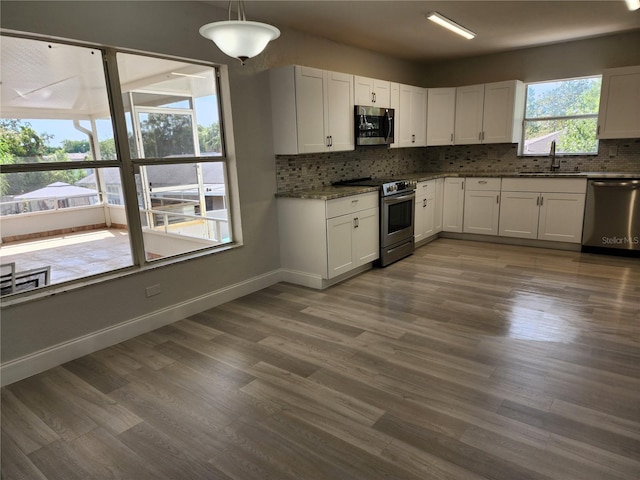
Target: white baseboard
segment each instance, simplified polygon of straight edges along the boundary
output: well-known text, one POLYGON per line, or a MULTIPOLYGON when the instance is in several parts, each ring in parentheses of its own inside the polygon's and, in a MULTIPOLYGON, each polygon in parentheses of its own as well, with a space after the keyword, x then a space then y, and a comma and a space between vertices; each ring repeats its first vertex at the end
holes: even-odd
POLYGON ((282 270, 276 270, 189 300, 121 323, 110 327, 5 363, 0 366, 0 384, 4 386, 44 371, 72 360, 124 341, 203 311, 257 291, 282 281, 282 270))
POLYGON ((331 279, 325 279, 320 275, 297 271, 292 270, 282 269, 281 274, 281 281, 321 290, 327 288, 372 268, 373 263, 368 263, 331 279))
POLYGON ((294 284, 316 289, 321 289, 325 288, 323 279, 321 275, 316 275, 304 272, 283 269, 281 276, 282 281, 294 284))

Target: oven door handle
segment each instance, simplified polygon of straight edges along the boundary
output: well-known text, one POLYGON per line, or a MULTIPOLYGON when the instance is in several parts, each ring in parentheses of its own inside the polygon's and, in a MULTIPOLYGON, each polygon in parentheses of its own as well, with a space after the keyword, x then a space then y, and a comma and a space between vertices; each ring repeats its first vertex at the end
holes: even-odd
POLYGON ((384 197, 383 201, 385 204, 389 204, 389 205, 403 202, 409 200, 415 199, 415 193, 410 193, 412 194, 408 194, 399 196, 384 197))

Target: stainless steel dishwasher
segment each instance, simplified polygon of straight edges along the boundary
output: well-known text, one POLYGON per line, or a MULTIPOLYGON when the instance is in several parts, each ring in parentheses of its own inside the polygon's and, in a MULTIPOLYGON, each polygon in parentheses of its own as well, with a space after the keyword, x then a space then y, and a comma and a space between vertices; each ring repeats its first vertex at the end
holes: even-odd
POLYGON ((600 253, 613 253, 640 256, 640 179, 593 179, 588 181, 587 190, 582 250, 600 253))

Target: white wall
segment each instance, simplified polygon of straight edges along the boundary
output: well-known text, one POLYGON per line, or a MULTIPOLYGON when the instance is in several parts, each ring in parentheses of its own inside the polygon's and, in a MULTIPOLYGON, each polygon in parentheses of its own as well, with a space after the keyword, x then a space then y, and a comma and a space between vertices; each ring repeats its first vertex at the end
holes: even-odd
POLYGON ((640 65, 640 31, 630 32, 547 46, 527 48, 496 54, 428 64, 423 66, 422 85, 435 87, 448 86, 459 86, 516 79, 526 82, 532 82, 601 74, 604 69, 625 66, 640 65))

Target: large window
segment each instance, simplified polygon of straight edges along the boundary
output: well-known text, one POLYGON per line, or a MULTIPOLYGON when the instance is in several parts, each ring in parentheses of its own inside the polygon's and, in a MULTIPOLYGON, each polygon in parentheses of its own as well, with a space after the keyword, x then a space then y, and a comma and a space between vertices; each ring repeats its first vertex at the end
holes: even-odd
POLYGON ((2 221, 2 241, 0 247, 3 295, 82 278, 232 243, 227 184, 227 164, 221 135, 218 72, 214 66, 143 55, 3 35, 1 46, 2 73, 0 115, 0 214, 2 221), (47 272, 34 282, 32 271, 40 269, 47 272))
POLYGON ((597 134, 597 121, 601 83, 601 76, 588 77, 527 84, 522 154, 527 155, 548 155, 554 141, 557 154, 597 154, 598 145, 597 134))

